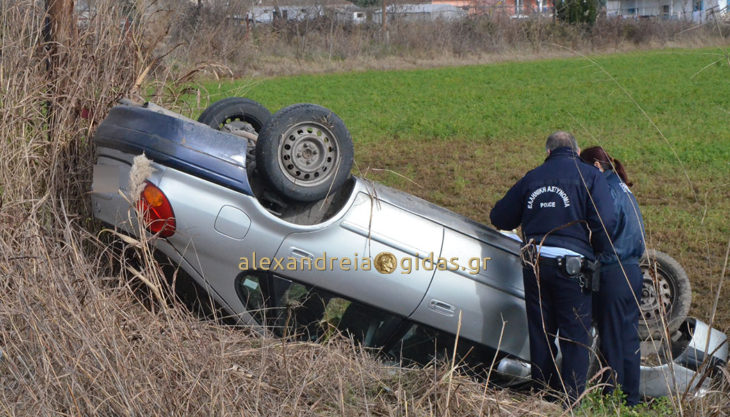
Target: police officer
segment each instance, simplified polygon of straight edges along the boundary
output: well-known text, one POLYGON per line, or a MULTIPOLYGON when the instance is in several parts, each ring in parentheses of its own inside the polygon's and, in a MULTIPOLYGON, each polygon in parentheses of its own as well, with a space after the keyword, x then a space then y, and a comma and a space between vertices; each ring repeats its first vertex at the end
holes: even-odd
POLYGON ((609 383, 604 390, 606 394, 611 393, 615 385, 620 385, 626 397, 627 405, 633 406, 639 403, 640 367, 640 343, 638 334, 639 308, 643 276, 639 263, 645 248, 643 219, 636 200, 629 188, 632 184, 628 178, 623 164, 618 160, 611 157, 600 145, 583 150, 581 158, 597 167, 607 180, 615 207, 616 225, 612 232, 613 250, 602 253, 599 260, 601 264, 600 291, 595 300, 596 321, 600 337, 600 351, 611 371, 603 381, 609 383))
POLYGON ((591 344, 592 294, 582 285, 585 275, 579 272, 596 259, 595 253, 610 250, 610 241, 605 231, 614 229, 613 205, 606 180, 594 167, 583 162, 578 155, 579 149, 575 139, 569 132, 559 131, 548 136, 546 144, 547 157, 543 164, 529 172, 513 186, 491 211, 490 220, 497 228, 509 230, 521 225, 525 242, 535 249, 534 254, 527 259, 523 271, 525 298, 529 334, 532 378, 559 392, 566 392, 572 403, 584 391, 589 359, 589 348, 591 344), (562 362, 559 372, 554 361, 557 353, 556 336, 559 340, 562 362))

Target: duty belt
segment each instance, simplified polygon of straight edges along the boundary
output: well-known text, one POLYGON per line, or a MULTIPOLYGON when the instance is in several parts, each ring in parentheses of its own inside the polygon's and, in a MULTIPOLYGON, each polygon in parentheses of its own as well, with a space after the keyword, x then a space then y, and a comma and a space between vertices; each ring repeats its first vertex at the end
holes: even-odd
POLYGON ((599 266, 598 262, 592 262, 583 257, 575 256, 563 256, 552 258, 540 256, 538 260, 541 265, 553 267, 560 270, 572 279, 575 279, 583 290, 589 292, 598 292, 600 283, 599 274, 599 266), (578 261, 578 264, 573 263, 578 261))
MULTIPOLYGON (((538 259, 540 264, 544 265, 558 268, 562 268, 565 261, 565 257, 561 256, 553 258, 549 257, 540 256, 538 259)), ((582 257, 581 256, 580 262, 582 268, 587 262, 586 258, 582 257)))

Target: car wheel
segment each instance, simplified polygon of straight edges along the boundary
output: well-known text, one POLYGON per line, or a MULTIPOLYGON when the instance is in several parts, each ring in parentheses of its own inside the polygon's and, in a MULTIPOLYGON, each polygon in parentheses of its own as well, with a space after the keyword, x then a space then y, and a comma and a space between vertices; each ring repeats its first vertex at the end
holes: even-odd
POLYGON ((217 101, 204 110, 198 119, 199 122, 207 125, 217 130, 225 131, 235 133, 242 130, 247 131, 252 127, 255 133, 260 133, 261 129, 271 117, 270 111, 257 102, 243 97, 231 97, 217 101))
POLYGON ((664 322, 668 327, 668 334, 674 333, 685 320, 689 311, 691 300, 691 289, 688 275, 678 262, 665 253, 654 250, 647 250, 641 261, 641 267, 643 275, 643 281, 640 307, 643 317, 639 324, 639 334, 642 339, 646 339, 650 337, 659 338, 664 335, 664 322))
POLYGON ((258 168, 272 188, 283 197, 294 201, 309 202, 321 199, 341 187, 350 175, 354 152, 351 136, 344 123, 335 113, 328 109, 314 104, 296 104, 278 111, 263 128, 259 136, 256 148, 256 160, 258 168))

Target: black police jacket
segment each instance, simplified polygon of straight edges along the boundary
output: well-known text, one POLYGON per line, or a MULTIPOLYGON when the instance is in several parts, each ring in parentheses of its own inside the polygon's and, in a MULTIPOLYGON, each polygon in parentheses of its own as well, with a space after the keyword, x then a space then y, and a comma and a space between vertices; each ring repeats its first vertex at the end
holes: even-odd
POLYGON ((591 260, 596 259, 595 254, 612 250, 606 231, 613 231, 615 227, 614 207, 607 182, 598 169, 582 161, 570 147, 563 147, 553 150, 543 164, 529 172, 513 186, 491 211, 490 220, 499 229, 509 230, 521 225, 523 234, 527 241, 533 239, 538 245, 541 241, 546 246, 562 247, 576 252, 591 260))
POLYGON ((611 234, 613 241, 613 249, 601 254, 600 258, 601 264, 616 264, 619 258, 623 264, 638 264, 645 248, 643 218, 634 195, 614 171, 605 171, 603 175, 607 181, 614 204, 614 211, 616 219, 616 224, 611 234))

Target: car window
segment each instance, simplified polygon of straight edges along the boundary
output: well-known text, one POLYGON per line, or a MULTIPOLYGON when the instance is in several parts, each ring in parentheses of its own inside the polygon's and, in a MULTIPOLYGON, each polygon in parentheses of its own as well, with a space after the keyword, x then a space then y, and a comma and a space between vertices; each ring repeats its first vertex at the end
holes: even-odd
POLYGON ((263 293, 261 289, 261 280, 259 275, 255 274, 243 274, 238 281, 238 295, 242 302, 246 307, 247 311, 251 314, 258 323, 262 323, 264 318, 265 310, 265 305, 263 293))
MULTIPOLYGON (((419 323, 408 322, 406 329, 397 340, 387 346, 385 353, 389 356, 403 361, 424 365, 434 361, 450 362, 453 356, 456 339, 454 335, 419 323)), ((478 373, 485 371, 491 364, 496 351, 487 347, 460 337, 456 346, 456 359, 457 363, 465 366, 467 371, 478 373)), ((505 355, 501 354, 498 359, 505 355)))
POLYGON ((239 275, 237 286, 239 296, 249 312, 259 323, 264 324, 281 337, 290 337, 300 340, 316 341, 331 337, 340 332, 351 337, 357 342, 368 347, 382 347, 403 321, 401 317, 321 289, 261 271, 250 271, 239 275))

